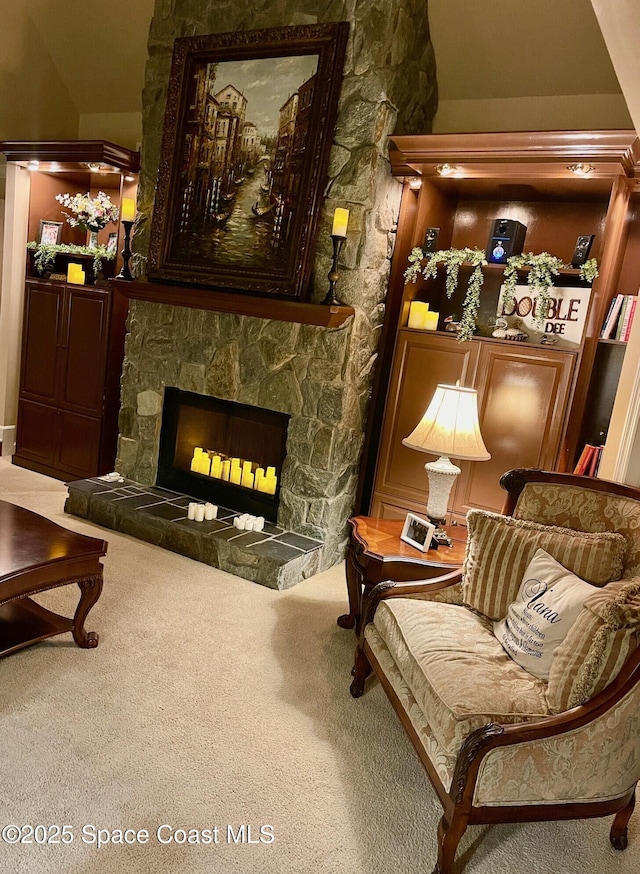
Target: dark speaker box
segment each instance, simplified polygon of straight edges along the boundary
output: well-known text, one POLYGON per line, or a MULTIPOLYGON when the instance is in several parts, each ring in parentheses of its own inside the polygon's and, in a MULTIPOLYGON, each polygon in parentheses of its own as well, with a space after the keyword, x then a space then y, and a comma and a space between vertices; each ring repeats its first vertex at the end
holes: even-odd
POLYGON ((493 225, 487 247, 486 254, 487 262, 495 264, 504 264, 511 255, 522 254, 527 227, 518 221, 507 219, 496 219, 493 225))
POLYGON ((577 238, 575 249, 571 261, 571 267, 581 267, 588 259, 591 248, 595 235, 582 235, 577 238))
POLYGON ((422 248, 423 252, 433 252, 437 251, 437 247, 440 228, 434 227, 428 227, 426 230, 422 248))

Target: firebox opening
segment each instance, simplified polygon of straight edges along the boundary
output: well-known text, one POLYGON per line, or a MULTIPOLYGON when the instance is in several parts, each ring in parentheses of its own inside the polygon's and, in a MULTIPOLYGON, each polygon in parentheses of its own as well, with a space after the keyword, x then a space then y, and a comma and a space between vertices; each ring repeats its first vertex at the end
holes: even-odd
POLYGON ((165 392, 159 450, 157 484, 161 486, 234 509, 259 515, 276 522, 279 502, 280 476, 285 457, 289 415, 257 407, 166 387, 165 392))

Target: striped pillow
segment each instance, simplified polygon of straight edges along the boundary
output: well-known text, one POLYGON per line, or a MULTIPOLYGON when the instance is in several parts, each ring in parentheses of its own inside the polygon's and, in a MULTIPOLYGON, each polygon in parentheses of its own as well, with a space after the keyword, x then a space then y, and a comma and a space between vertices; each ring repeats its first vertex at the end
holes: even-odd
POLYGON ((555 651, 548 681, 547 699, 551 712, 558 713, 584 703, 607 686, 618 674, 627 659, 640 643, 640 577, 611 583, 589 597, 564 640, 555 651))
POLYGON ((462 584, 464 604, 491 619, 498 620, 505 617, 510 603, 515 600, 526 569, 537 549, 542 548, 568 570, 586 582, 600 587, 621 577, 626 549, 626 541, 623 535, 609 532, 588 533, 530 522, 475 509, 467 513, 468 534, 462 584))

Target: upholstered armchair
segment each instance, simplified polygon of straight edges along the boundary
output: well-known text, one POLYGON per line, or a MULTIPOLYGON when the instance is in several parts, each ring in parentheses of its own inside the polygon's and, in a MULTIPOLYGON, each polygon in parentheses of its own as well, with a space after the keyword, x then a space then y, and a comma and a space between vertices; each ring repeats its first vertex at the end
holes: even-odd
POLYGON ((468 824, 565 819, 614 815, 609 838, 614 849, 625 849, 640 767, 640 490, 596 479, 534 470, 513 470, 500 481, 507 494, 502 515, 470 511, 467 550, 463 571, 417 583, 380 583, 365 600, 351 688, 352 697, 363 695, 366 677, 373 671, 383 686, 417 752, 443 806, 434 874, 451 874, 458 844, 468 824), (555 629, 564 611, 548 600, 565 594, 564 583, 543 584, 537 563, 543 559, 567 575, 580 592, 563 639, 544 655, 546 629, 555 629), (532 631, 501 637, 524 590, 532 631), (524 645, 524 668, 518 661, 518 645, 524 645))

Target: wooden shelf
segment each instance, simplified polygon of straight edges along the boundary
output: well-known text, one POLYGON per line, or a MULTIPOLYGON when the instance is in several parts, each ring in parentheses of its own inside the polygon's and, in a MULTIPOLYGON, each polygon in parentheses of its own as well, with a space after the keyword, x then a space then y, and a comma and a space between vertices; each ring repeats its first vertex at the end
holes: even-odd
POLYGON ((111 283, 116 290, 127 298, 219 312, 224 312, 266 319, 298 323, 329 328, 339 327, 350 317, 354 315, 353 307, 341 305, 326 305, 208 289, 181 286, 137 280, 129 281, 114 279, 111 283))
POLYGON ((58 141, 0 141, 0 152, 4 154, 7 161, 22 163, 37 161, 42 165, 39 169, 46 170, 54 162, 57 170, 70 171, 80 168, 86 171, 89 163, 98 163, 126 172, 138 173, 140 165, 140 153, 105 140, 60 140, 58 141))

